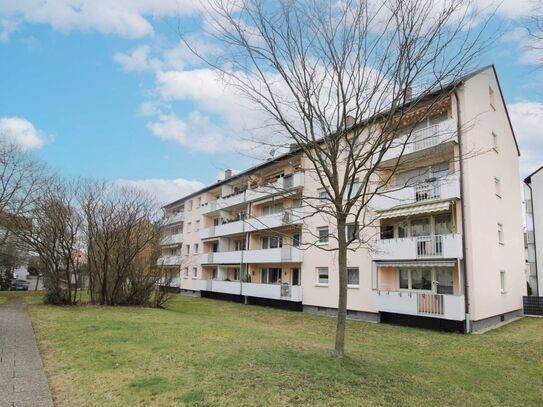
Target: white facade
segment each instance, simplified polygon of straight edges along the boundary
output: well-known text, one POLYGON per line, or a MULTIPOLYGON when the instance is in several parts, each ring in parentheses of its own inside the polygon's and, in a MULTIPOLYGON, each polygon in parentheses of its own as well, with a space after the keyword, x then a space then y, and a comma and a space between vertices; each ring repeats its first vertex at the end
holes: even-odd
MULTIPOLYGON (((375 218, 375 237, 370 246, 348 252, 348 309, 351 314, 362 316, 405 315, 464 324, 468 330, 476 329, 520 313, 525 292, 523 235, 518 163, 518 150, 493 67, 489 67, 467 78, 457 86, 455 94, 442 103, 425 125, 413 132, 414 142, 400 159, 400 169, 394 176, 389 189, 375 196, 368 209, 375 218), (395 188, 401 179, 413 175, 417 182, 407 187, 395 188)), ((163 242, 163 258, 174 257, 182 290, 297 303, 305 310, 332 310, 337 309, 339 282, 334 242, 320 236, 321 231, 335 232, 333 220, 304 206, 302 196, 319 197, 320 183, 301 154, 293 152, 234 176, 229 173, 224 180, 166 206, 165 236, 163 242)), ((385 171, 399 159, 395 149, 390 149, 380 170, 385 171)))

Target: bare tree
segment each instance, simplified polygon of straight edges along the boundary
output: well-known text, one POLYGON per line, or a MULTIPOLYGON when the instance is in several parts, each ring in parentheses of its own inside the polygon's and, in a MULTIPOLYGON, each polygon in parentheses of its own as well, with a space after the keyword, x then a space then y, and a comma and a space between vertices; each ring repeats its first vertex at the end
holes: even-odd
POLYGON ((369 209, 372 198, 384 190, 395 173, 400 161, 385 171, 379 170, 388 150, 396 148, 400 156, 416 141, 411 137, 414 129, 429 117, 455 88, 447 86, 457 81, 478 62, 478 58, 494 37, 486 35, 488 20, 476 23, 477 12, 469 1, 451 0, 440 2, 429 0, 385 0, 381 2, 354 0, 339 2, 328 0, 283 0, 273 3, 256 0, 214 0, 205 8, 204 19, 211 38, 219 44, 219 52, 210 56, 201 54, 186 41, 188 47, 221 75, 225 82, 260 109, 268 120, 265 124, 270 130, 266 140, 254 140, 267 148, 284 149, 293 144, 302 153, 307 175, 317 181, 322 192, 303 191, 304 216, 326 215, 334 227, 330 237, 335 243, 329 250, 336 252, 339 274, 339 296, 334 356, 342 357, 344 353, 347 294, 347 252, 363 245, 370 245, 369 233, 375 224, 369 209), (359 225, 358 233, 346 233, 347 219, 359 225))
POLYGON ((82 205, 86 219, 86 237, 88 258, 89 284, 91 301, 106 305, 125 304, 143 304, 148 302, 158 280, 152 267, 156 265, 158 232, 157 226, 153 222, 156 209, 154 201, 142 192, 126 188, 119 189, 103 183, 89 183, 82 196, 82 205))
POLYGON ((47 292, 47 301, 56 304, 73 304, 77 302, 80 271, 81 266, 77 260, 81 250, 83 219, 77 205, 76 196, 77 185, 58 179, 50 179, 47 188, 40 188, 38 195, 32 198, 32 203, 25 212, 24 216, 11 215, 7 217, 5 225, 22 247, 37 254, 44 273, 44 282, 47 292))
POLYGON ((543 64, 543 1, 539 0, 533 0, 532 7, 532 11, 530 16, 524 20, 524 26, 528 33, 529 37, 529 41, 525 47, 525 51, 533 56, 539 65, 543 64))

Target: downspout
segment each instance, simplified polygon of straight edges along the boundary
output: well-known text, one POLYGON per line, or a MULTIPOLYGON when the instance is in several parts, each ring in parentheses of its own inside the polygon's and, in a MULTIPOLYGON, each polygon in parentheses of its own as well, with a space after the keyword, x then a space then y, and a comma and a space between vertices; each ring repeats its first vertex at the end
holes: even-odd
POLYGON ((533 235, 534 242, 533 243, 534 248, 535 266, 535 278, 536 284, 535 291, 537 296, 541 296, 542 293, 540 291, 538 275, 538 266, 537 247, 536 236, 535 217, 533 200, 534 196, 531 184, 531 179, 530 183, 526 183, 526 184, 530 190, 531 212, 533 235))
POLYGON ((469 289, 467 267, 467 262, 466 249, 467 245, 466 240, 467 233, 465 215, 465 198, 464 200, 465 192, 464 183, 463 160, 463 144, 461 124, 461 115, 459 98, 456 90, 455 89, 454 94, 456 102, 457 130, 459 146, 459 169, 460 175, 459 179, 460 185, 461 210, 462 236, 463 269, 463 274, 465 309, 465 333, 471 333, 469 289))

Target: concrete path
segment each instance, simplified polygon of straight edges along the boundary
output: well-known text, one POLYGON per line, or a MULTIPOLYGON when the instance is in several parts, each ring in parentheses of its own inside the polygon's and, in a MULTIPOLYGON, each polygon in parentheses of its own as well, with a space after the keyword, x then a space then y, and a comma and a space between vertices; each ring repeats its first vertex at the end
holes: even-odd
POLYGON ((0 407, 50 407, 54 406, 47 382, 39 352, 37 346, 30 318, 27 311, 26 304, 2 304, 0 308, 0 407))

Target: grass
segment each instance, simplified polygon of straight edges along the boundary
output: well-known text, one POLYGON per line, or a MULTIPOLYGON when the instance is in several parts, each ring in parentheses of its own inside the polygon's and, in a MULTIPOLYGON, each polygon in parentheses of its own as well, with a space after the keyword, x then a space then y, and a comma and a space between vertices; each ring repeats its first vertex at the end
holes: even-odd
POLYGON ((165 310, 118 307, 54 307, 34 304, 29 307, 57 406, 216 406, 308 405, 312 406, 409 405, 506 405, 539 406, 543 404, 543 319, 525 318, 482 335, 461 335, 353 321, 348 322, 347 357, 341 362, 330 357, 336 321, 332 318, 218 301, 176 296, 165 310))

